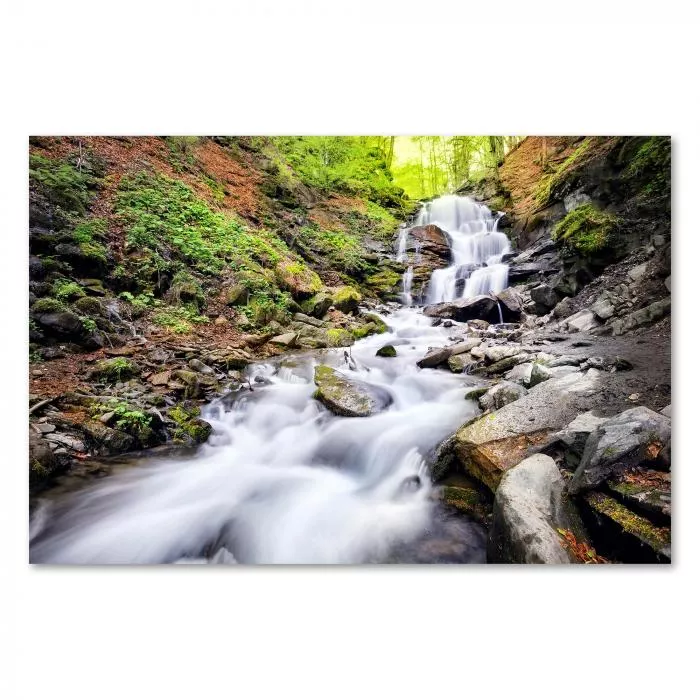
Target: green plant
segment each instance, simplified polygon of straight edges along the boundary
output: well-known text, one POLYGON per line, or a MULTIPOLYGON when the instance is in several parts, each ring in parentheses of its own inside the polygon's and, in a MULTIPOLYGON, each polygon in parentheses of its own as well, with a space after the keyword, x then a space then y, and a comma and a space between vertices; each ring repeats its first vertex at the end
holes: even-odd
POLYGON ((548 203, 554 190, 566 177, 573 168, 578 166, 582 157, 588 150, 591 144, 591 138, 586 138, 575 149, 551 174, 545 175, 540 179, 535 188, 534 197, 537 203, 542 206, 548 203))
POLYGON ((37 300, 31 307, 32 312, 37 313, 56 313, 66 311, 66 307, 64 303, 52 297, 45 297, 37 300))
POLYGON ((36 154, 30 155, 29 170, 30 186, 36 187, 53 204, 68 212, 83 214, 86 210, 90 200, 90 190, 97 183, 93 176, 76 168, 73 164, 64 160, 55 160, 36 154))
POLYGON ((91 333, 97 331, 97 326, 95 321, 89 317, 85 316, 81 316, 80 319, 82 325, 86 332, 91 333))
POLYGON ((52 295, 61 302, 71 301, 84 296, 86 296, 81 286, 75 282, 65 279, 59 279, 54 282, 52 286, 52 295))
POLYGON ((201 316, 196 309, 185 306, 172 307, 172 306, 163 309, 154 314, 152 319, 154 323, 168 329, 177 334, 185 334, 191 332, 193 327, 192 323, 208 323, 209 319, 205 316, 201 316))
POLYGON ((592 254, 611 246, 620 222, 619 218, 611 213, 602 211, 589 202, 581 205, 567 214, 564 218, 556 224, 553 230, 552 237, 557 243, 562 244, 576 252, 583 254, 592 254))
POLYGON ((654 136, 644 140, 635 153, 625 171, 626 177, 639 181, 643 186, 642 190, 645 195, 658 196, 666 195, 670 187, 671 173, 671 141, 669 137, 654 136))

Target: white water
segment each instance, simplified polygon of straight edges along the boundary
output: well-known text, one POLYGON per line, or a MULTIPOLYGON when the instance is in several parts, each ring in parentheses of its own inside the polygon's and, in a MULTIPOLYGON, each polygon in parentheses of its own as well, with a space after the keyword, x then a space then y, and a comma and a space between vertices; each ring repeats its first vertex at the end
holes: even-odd
POLYGON ((68 563, 353 563, 391 561, 444 561, 446 546, 457 552, 452 561, 484 561, 482 530, 445 512, 436 503, 422 457, 478 410, 474 403, 463 399, 469 377, 415 366, 430 346, 444 346, 459 328, 431 328, 431 320, 415 309, 404 308, 384 317, 392 331, 358 341, 351 350, 358 371, 348 370, 342 349, 289 357, 281 362, 252 366, 249 375, 265 377, 270 383, 242 393, 230 411, 219 401, 205 408, 205 416, 215 428, 209 442, 187 457, 143 459, 81 490, 61 496, 47 497, 35 511, 31 525, 30 558, 32 562, 68 563), (338 418, 313 399, 313 366, 321 362, 332 364, 351 376, 389 391, 394 403, 384 412, 368 418, 338 418), (395 358, 376 358, 377 349, 390 341, 398 350, 395 358), (439 550, 430 550, 430 538, 439 540, 439 550))
POLYGON ((503 256, 511 250, 508 237, 497 229, 500 216, 495 216, 486 206, 466 197, 454 195, 446 195, 424 205, 414 225, 434 224, 446 231, 449 237, 452 256, 451 266, 433 271, 427 294, 427 303, 437 303, 489 293, 496 293, 506 288, 508 283, 508 266, 502 262, 503 256))

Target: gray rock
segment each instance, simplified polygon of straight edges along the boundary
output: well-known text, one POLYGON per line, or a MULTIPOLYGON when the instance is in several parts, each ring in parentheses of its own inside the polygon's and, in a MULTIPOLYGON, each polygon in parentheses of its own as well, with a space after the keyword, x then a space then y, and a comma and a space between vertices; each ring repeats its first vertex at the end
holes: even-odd
POLYGON ((444 363, 451 357, 452 353, 451 349, 448 347, 430 350, 429 350, 427 354, 415 364, 422 368, 432 368, 444 363))
POLYGON ((451 371, 455 373, 462 373, 469 370, 471 368, 476 364, 474 359, 470 353, 463 353, 458 355, 454 355, 448 358, 447 364, 451 371))
POLYGON ((511 382, 503 381, 490 388, 486 393, 479 398, 479 405, 483 410, 499 409, 508 404, 521 398, 528 393, 524 386, 511 382))
POLYGON ((574 365, 578 366, 586 359, 582 356, 566 355, 560 355, 551 360, 547 362, 547 366, 551 368, 557 367, 565 365, 574 365))
POLYGON ((512 319, 516 319, 520 317, 523 309, 523 300, 519 293, 512 288, 509 287, 495 295, 496 297, 502 305, 502 309, 505 318, 512 319))
POLYGON ((452 356, 453 355, 458 355, 469 352, 474 348, 479 346, 482 342, 481 338, 473 337, 469 338, 466 338, 454 345, 448 346, 452 356))
POLYGON ((298 312, 293 315, 293 319, 298 322, 313 326, 317 328, 320 328, 324 326, 324 322, 320 319, 298 312))
POLYGON ((530 375, 529 386, 533 387, 545 381, 549 380, 552 376, 551 370, 539 363, 534 363, 530 375))
POLYGON ((530 362, 524 362, 516 366, 506 373, 505 378, 507 381, 516 382, 529 387, 530 376, 534 363, 530 362))
POLYGON ((485 354, 486 361, 490 363, 495 363, 509 357, 515 356, 522 352, 522 347, 515 345, 500 345, 487 348, 485 354))
POLYGON ((377 387, 345 377, 335 370, 327 366, 320 365, 315 368, 314 381, 317 387, 314 397, 326 406, 329 410, 338 415, 349 417, 366 417, 378 413, 391 404, 392 400, 390 394, 386 391, 377 387))
POLYGON ((552 313, 555 318, 565 318, 572 315, 574 313, 573 306, 573 300, 569 297, 565 297, 553 308, 552 313))
POLYGON ((546 455, 538 454, 525 459, 505 474, 496 491, 493 512, 493 521, 489 536, 489 557, 491 561, 503 563, 516 563, 569 564, 571 560, 556 529, 563 526, 567 529, 573 529, 566 514, 567 510, 563 494, 564 482, 553 460, 546 455))
POLYGON ((663 415, 670 419, 671 419, 671 404, 670 404, 660 411, 661 415, 663 415))
POLYGON ((655 459, 658 453, 670 442, 671 424, 668 418, 645 407, 639 406, 623 412, 608 420, 593 431, 587 439, 581 461, 568 487, 568 491, 573 494, 593 488, 612 475, 621 471, 626 467, 633 466, 650 459, 655 459), (650 445, 657 445, 654 453, 650 456, 649 451, 650 445))
POLYGON ((542 313, 546 313, 557 305, 559 298, 555 291, 550 286, 543 284, 532 289, 530 293, 532 299, 537 305, 543 309, 542 313))
POLYGON ((536 386, 521 398, 492 413, 462 427, 456 434, 456 452, 465 470, 495 491, 503 474, 522 460, 530 448, 546 441, 552 433, 559 430, 572 421, 581 412, 604 402, 603 389, 603 375, 594 369, 584 373, 578 373, 544 382, 536 386))
POLYGON ((614 315, 615 309, 607 293, 602 293, 597 299, 592 306, 591 309, 596 316, 602 320, 606 320, 614 315))
POLYGON ((579 464, 584 451, 585 445, 591 433, 608 420, 608 418, 596 416, 593 411, 588 411, 577 416, 574 420, 561 430, 553 434, 550 439, 550 446, 561 445, 564 449, 564 461, 566 466, 573 469, 579 464))
POLYGON ((648 266, 648 263, 643 263, 636 266, 629 270, 628 274, 631 280, 635 282, 644 278, 646 274, 648 266))
POLYGON ((671 298, 670 296, 662 300, 655 302, 644 308, 630 314, 612 323, 612 331, 613 335, 620 335, 630 331, 640 326, 647 325, 661 319, 670 313, 671 309, 671 298))
POLYGON ((582 310, 565 319, 564 323, 570 331, 574 332, 587 331, 597 327, 601 324, 596 318, 594 313, 590 310, 582 310))
POLYGON ((290 333, 281 334, 271 338, 269 342, 271 343, 288 347, 293 347, 296 345, 298 338, 298 334, 294 332, 288 332, 290 333))
POLYGON ((672 291, 671 288, 672 283, 671 281, 671 277, 670 275, 664 280, 664 284, 666 288, 669 293, 672 291))
POLYGON ((213 369, 201 361, 195 358, 189 360, 188 365, 191 369, 202 374, 209 375, 215 375, 216 373, 213 369))
POLYGON ((424 312, 427 316, 441 318, 449 318, 459 322, 463 322, 475 319, 485 320, 495 323, 499 321, 499 314, 497 302, 493 297, 485 295, 478 296, 429 306, 425 307, 424 312))

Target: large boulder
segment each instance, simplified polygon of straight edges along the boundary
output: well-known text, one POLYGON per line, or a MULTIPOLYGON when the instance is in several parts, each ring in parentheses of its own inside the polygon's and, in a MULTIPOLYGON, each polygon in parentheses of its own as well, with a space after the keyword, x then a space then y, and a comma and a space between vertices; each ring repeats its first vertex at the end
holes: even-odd
POLYGON ((416 246, 420 251, 422 255, 433 256, 438 258, 442 261, 449 261, 451 257, 451 251, 448 234, 440 228, 433 224, 422 226, 417 226, 410 229, 409 234, 409 240, 414 240, 416 246))
POLYGON ((584 309, 565 319, 563 323, 564 323, 569 331, 574 332, 588 331, 593 329, 600 325, 600 323, 593 312, 587 309, 584 309))
POLYGON ((314 397, 322 403, 332 412, 340 416, 353 417, 366 417, 378 413, 391 404, 391 397, 388 392, 377 387, 361 382, 349 379, 330 367, 320 365, 315 368, 314 381, 317 387, 314 397))
POLYGON ((579 529, 579 524, 571 506, 567 504, 563 495, 564 482, 554 461, 546 455, 538 454, 526 459, 510 470, 502 479, 496 491, 493 512, 493 521, 489 536, 489 560, 501 563, 517 563, 568 564, 572 561, 556 529, 561 528, 569 530, 579 529))
POLYGON ((444 363, 451 357, 452 353, 449 347, 444 347, 442 348, 432 349, 428 351, 426 355, 415 364, 422 368, 429 368, 436 367, 444 363))
POLYGON ((546 442, 553 433, 568 424, 579 413, 604 402, 603 389, 603 375, 597 370, 591 369, 585 373, 578 373, 550 380, 538 385, 521 398, 492 413, 466 424, 457 432, 455 444, 456 453, 464 469, 495 491, 504 473, 524 459, 530 449, 546 442))
POLYGON ((547 313, 555 307, 559 301, 559 297, 553 288, 546 284, 542 284, 534 288, 530 292, 531 297, 535 304, 535 310, 538 315, 543 315, 547 313))
POLYGON ((523 300, 519 293, 512 288, 509 287, 495 295, 499 302, 500 302, 504 320, 509 321, 519 320, 522 314, 523 306, 523 300))
POLYGON ((495 298, 487 295, 479 295, 474 297, 436 304, 425 307, 424 313, 430 317, 447 318, 460 322, 478 319, 496 323, 500 320, 498 304, 495 298))
POLYGON ((651 324, 659 320, 670 313, 671 309, 671 296, 653 303, 618 320, 612 323, 612 329, 613 335, 620 335, 628 332, 638 327, 651 324))
POLYGON ((614 474, 644 462, 653 463, 670 441, 671 431, 671 423, 668 418, 645 407, 639 406, 623 412, 599 425, 588 437, 580 463, 568 487, 570 493, 575 494, 595 487, 614 474))

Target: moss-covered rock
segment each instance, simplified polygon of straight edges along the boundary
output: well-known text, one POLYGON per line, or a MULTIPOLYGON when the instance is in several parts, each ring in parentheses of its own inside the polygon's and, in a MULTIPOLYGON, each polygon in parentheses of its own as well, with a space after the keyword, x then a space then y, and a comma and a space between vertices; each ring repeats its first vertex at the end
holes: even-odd
POLYGON ((356 288, 347 286, 336 289, 333 293, 332 298, 332 304, 336 309, 345 313, 353 313, 357 310, 362 299, 362 295, 356 288))
POLYGON ((594 254, 613 246, 614 242, 614 236, 620 224, 619 217, 609 212, 602 211, 590 202, 579 206, 568 213, 553 229, 552 237, 559 245, 563 245, 579 254, 586 255, 594 254))
POLYGON ((98 362, 96 366, 89 372, 89 377, 107 383, 111 384, 127 380, 140 374, 140 370, 137 364, 131 360, 123 357, 115 357, 98 362))
POLYGON ((186 402, 177 405, 169 409, 167 415, 177 426, 172 437, 177 441, 188 444, 199 444, 205 442, 209 437, 212 431, 212 425, 200 418, 200 410, 198 406, 186 402))
POLYGON ((103 308, 101 303, 97 298, 85 296, 76 300, 73 305, 76 310, 82 314, 89 316, 99 316, 103 315, 103 308))
POLYGON ((331 328, 326 331, 327 347, 350 347, 354 342, 355 338, 351 332, 342 328, 331 328))
POLYGON ((483 524, 487 519, 491 509, 491 505, 489 500, 481 490, 475 487, 459 486, 451 486, 445 485, 441 491, 441 500, 447 506, 483 524))
POLYGON ((392 358, 397 356, 396 348, 392 345, 388 344, 383 346, 377 350, 376 355, 380 357, 388 357, 392 358))
POLYGON ((333 299, 332 295, 324 291, 319 292, 309 299, 302 301, 301 306, 303 312, 316 318, 322 318, 333 304, 333 299))
POLYGON ((322 403, 330 410, 338 415, 350 417, 366 417, 379 412, 391 403, 391 398, 389 394, 375 387, 346 378, 330 367, 321 365, 315 368, 314 379, 317 389, 313 396, 322 403))

